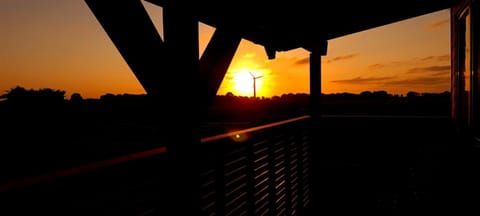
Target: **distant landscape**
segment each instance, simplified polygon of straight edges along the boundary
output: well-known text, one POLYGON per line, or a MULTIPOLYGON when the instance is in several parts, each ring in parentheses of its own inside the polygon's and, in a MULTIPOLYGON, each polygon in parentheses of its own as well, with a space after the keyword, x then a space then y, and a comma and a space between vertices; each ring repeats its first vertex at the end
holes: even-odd
MULTIPOLYGON (((158 140, 155 136, 156 132, 162 128, 161 122, 155 122, 149 115, 154 112, 152 102, 147 95, 120 94, 122 95, 106 94, 98 98, 84 98, 78 93, 74 93, 67 98, 65 91, 48 88, 38 89, 27 89, 18 85, 1 96, 0 105, 2 139, 0 149, 0 161, 6 174, 1 177, 0 182, 27 173, 31 174, 56 167, 66 167, 74 164, 97 160, 111 156, 158 147, 158 140), (13 163, 18 165, 15 167, 6 166, 13 163)), ((232 129, 240 129, 309 114, 309 95, 303 93, 295 94, 291 93, 269 98, 256 98, 229 94, 216 96, 208 115, 200 128, 202 137, 223 133, 232 129)), ((348 93, 324 94, 321 98, 321 113, 325 115, 391 115, 448 116, 450 112, 450 92, 432 93, 409 92, 405 95, 392 95, 385 91, 365 91, 359 94, 348 93)))

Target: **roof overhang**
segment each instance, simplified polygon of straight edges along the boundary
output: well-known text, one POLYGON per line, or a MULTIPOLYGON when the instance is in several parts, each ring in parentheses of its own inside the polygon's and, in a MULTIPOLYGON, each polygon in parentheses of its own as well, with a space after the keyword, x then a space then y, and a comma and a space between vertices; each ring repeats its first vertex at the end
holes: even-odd
POLYGON ((389 1, 367 0, 320 1, 304 0, 289 1, 257 0, 228 1, 200 0, 194 1, 186 0, 146 0, 152 3, 163 7, 171 4, 182 5, 188 13, 193 15, 201 22, 216 28, 227 28, 239 34, 242 38, 264 46, 267 51, 285 51, 298 48, 303 48, 309 51, 323 50, 327 40, 369 29, 448 8, 452 6, 455 0, 403 0, 389 1))

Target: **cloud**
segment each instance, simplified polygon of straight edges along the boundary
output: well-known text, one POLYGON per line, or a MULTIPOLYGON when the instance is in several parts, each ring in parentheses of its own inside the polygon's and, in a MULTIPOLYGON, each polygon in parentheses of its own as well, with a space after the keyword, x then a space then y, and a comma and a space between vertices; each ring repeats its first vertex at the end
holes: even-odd
POLYGON ((438 66, 419 67, 409 69, 407 73, 415 73, 432 72, 439 72, 450 71, 450 65, 446 65, 440 66, 436 65, 438 66))
POLYGON ((354 53, 354 54, 343 55, 334 57, 334 58, 327 60, 327 63, 330 63, 336 61, 346 60, 354 58, 358 56, 359 54, 354 53))
POLYGON ((303 58, 295 61, 293 64, 296 65, 301 65, 308 64, 310 63, 310 59, 307 57, 308 58, 303 58))
POLYGON ((388 76, 384 77, 366 77, 368 78, 357 77, 352 79, 338 80, 337 80, 330 81, 335 83, 352 84, 367 84, 376 83, 380 81, 384 81, 393 79, 396 77, 391 76, 388 76))
POLYGON ((452 73, 449 71, 440 71, 442 72, 437 72, 430 75, 432 76, 440 76, 449 75, 452 73))
POLYGON ((406 86, 413 85, 436 85, 441 84, 450 83, 450 77, 417 77, 419 78, 415 78, 399 80, 389 81, 385 82, 385 85, 408 85, 406 86))
POLYGON ((445 54, 443 55, 435 55, 420 57, 416 57, 409 59, 403 60, 399 60, 387 62, 380 62, 373 64, 368 65, 367 68, 368 71, 382 70, 388 68, 388 69, 395 68, 412 68, 407 71, 407 73, 435 72, 450 71, 450 54, 445 54), (424 66, 426 65, 434 65, 432 66, 424 66))
POLYGON ((385 65, 383 64, 371 64, 373 65, 369 65, 368 68, 370 70, 375 70, 380 69, 385 67, 385 65))
POLYGON ((430 30, 441 29, 439 28, 447 27, 450 23, 449 19, 443 19, 445 20, 441 20, 437 22, 432 23, 424 27, 427 29, 430 30))
POLYGON ((436 56, 436 59, 439 61, 450 61, 451 59, 449 54, 445 54, 447 55, 436 56))
POLYGON ((435 58, 435 56, 429 56, 419 59, 422 61, 426 61, 431 60, 435 58))
POLYGON ((444 55, 434 56, 429 56, 419 59, 422 61, 427 61, 431 60, 444 61, 450 60, 450 55, 448 54, 444 55))
POLYGON ((256 53, 250 52, 252 53, 247 53, 242 56, 242 58, 254 58, 256 55, 256 53))

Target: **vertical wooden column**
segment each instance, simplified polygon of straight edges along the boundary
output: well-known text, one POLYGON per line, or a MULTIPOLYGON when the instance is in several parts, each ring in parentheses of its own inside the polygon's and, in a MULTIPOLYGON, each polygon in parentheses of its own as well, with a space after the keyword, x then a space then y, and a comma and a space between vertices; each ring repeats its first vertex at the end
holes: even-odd
POLYGON ((198 22, 190 16, 186 7, 173 2, 163 7, 164 40, 167 53, 166 58, 168 67, 166 71, 162 73, 163 80, 162 85, 169 86, 168 92, 164 92, 157 98, 161 124, 165 126, 164 140, 168 148, 167 157, 169 170, 168 174, 169 184, 165 188, 169 191, 165 215, 200 215, 199 200, 199 170, 197 166, 201 157, 198 150, 200 146, 200 138, 199 131, 201 110, 197 100, 201 95, 200 90, 199 73, 198 22))
MULTIPOLYGON (((325 53, 317 51, 312 51, 310 54, 310 125, 309 131, 310 143, 309 151, 311 168, 310 173, 310 191, 312 191, 310 199, 311 199, 311 203, 321 203, 322 197, 318 197, 322 194, 321 188, 325 186, 322 184, 322 174, 325 172, 321 172, 323 159, 322 157, 325 145, 329 145, 320 139, 321 135, 320 127, 321 121, 320 117, 321 113, 321 56, 325 53)), ((318 206, 307 206, 308 211, 315 212, 318 206)))
POLYGON ((321 88, 321 56, 319 52, 311 52, 310 55, 310 107, 310 113, 312 118, 316 121, 320 114, 320 110, 321 88))
POLYGON ((328 42, 326 40, 312 46, 308 49, 311 51, 310 56, 310 100, 310 114, 314 122, 317 122, 320 116, 321 110, 320 104, 321 96, 321 56, 327 53, 328 42))

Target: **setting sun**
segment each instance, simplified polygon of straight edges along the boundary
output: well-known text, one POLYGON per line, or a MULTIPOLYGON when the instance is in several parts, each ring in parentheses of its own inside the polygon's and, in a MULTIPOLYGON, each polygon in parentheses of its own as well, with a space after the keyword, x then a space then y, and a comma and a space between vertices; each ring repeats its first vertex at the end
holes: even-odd
POLYGON ((254 94, 254 87, 256 92, 258 95, 258 93, 262 87, 262 82, 261 78, 264 76, 256 72, 245 69, 241 70, 239 70, 234 76, 233 78, 234 90, 238 95, 253 96, 254 94), (255 88, 254 86, 255 83, 255 88))
POLYGON ((240 43, 237 54, 234 57, 230 66, 226 73, 217 93, 217 95, 224 95, 230 92, 237 96, 241 96, 252 97, 256 94, 256 97, 271 97, 273 93, 272 90, 275 89, 276 78, 277 76, 273 74, 273 70, 271 66, 271 61, 267 60, 262 47, 251 43, 245 40, 240 43), (254 89, 254 79, 255 81, 255 92, 254 89), (261 53, 263 55, 257 55, 257 53, 261 53))

